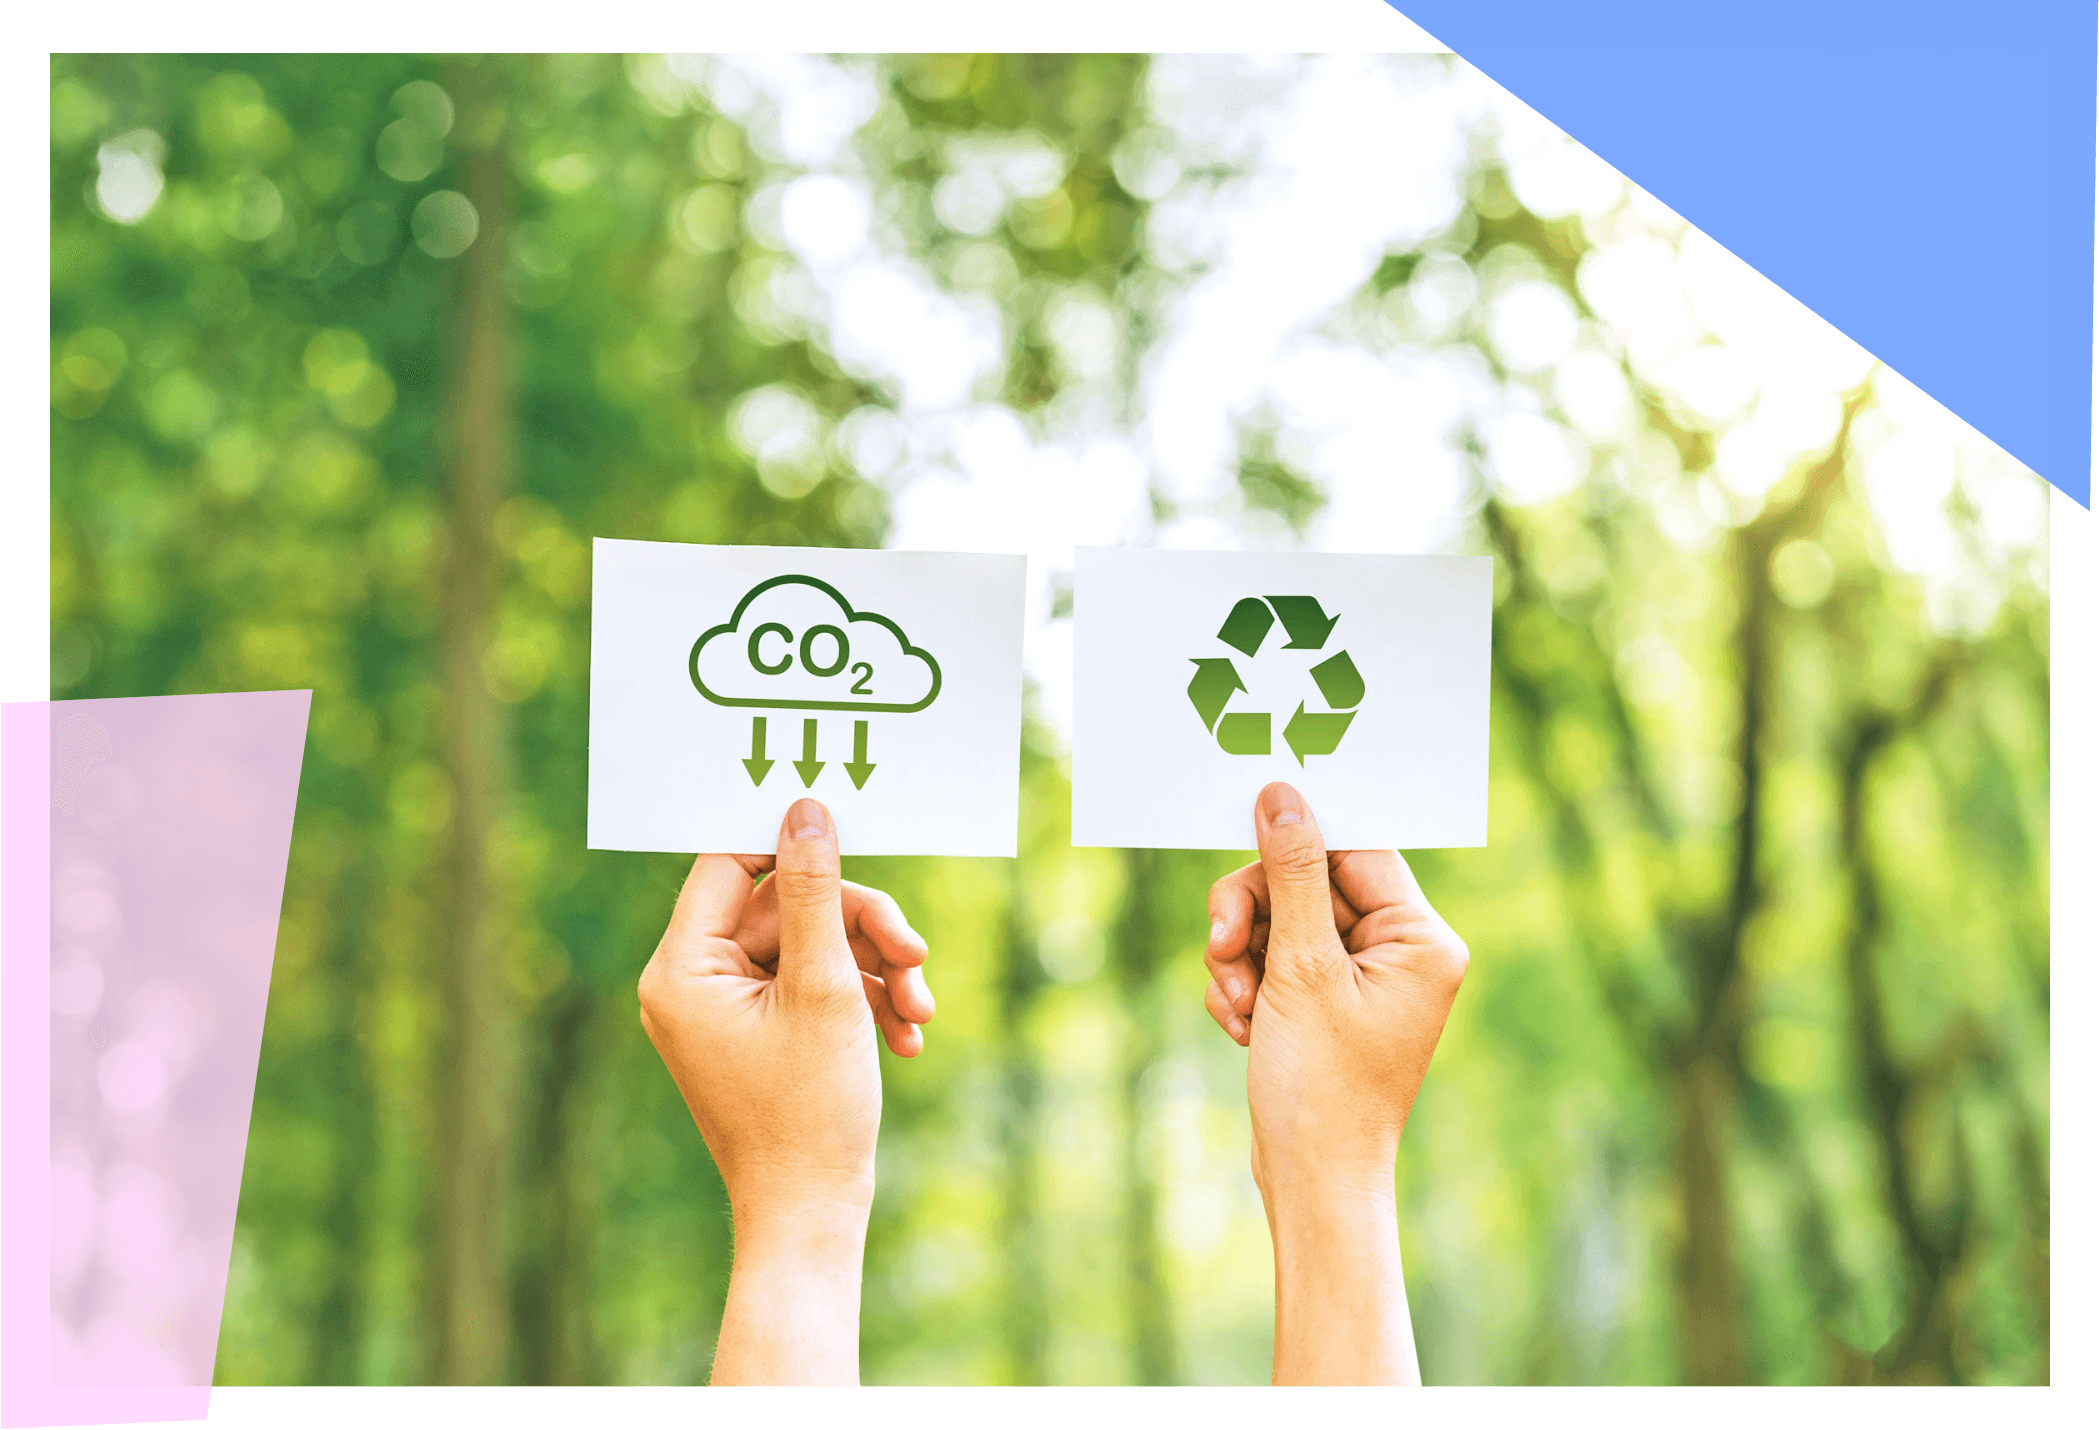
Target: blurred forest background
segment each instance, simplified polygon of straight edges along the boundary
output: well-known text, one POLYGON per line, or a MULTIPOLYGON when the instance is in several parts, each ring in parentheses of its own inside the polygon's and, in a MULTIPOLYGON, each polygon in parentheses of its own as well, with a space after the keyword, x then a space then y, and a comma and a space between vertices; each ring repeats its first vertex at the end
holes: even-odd
POLYGON ((1248 1172, 1242 1056, 1203 1015, 1204 888, 1244 856, 1068 847, 1069 544, 1074 541, 1490 552, 1497 558, 1490 847, 1413 856, 1475 961, 1399 1156, 1402 1238, 1425 1376, 1436 1382, 2044 1382, 2049 1378, 2047 700, 2044 488, 1458 62, 1439 56, 1269 60, 948 55, 888 58, 62 57, 52 67, 53 696, 311 687, 316 690, 219 1356, 220 1382, 691 1382, 706 1378, 731 1251, 720 1180, 637 1022, 634 989, 688 861, 583 849, 591 537, 1029 550, 1031 686, 1018 861, 858 860, 848 876, 891 888, 931 942, 939 1014, 915 1063, 891 1059, 862 1329, 869 1382, 1254 1382, 1267 1378, 1271 1283, 1266 1229, 1248 1172))

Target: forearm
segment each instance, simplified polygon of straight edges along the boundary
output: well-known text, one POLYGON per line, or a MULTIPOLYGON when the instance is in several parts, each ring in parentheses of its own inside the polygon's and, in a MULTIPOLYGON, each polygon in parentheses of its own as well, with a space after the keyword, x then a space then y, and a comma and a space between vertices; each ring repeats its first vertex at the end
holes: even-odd
POLYGON ((712 1373, 713 1384, 857 1385, 859 1318, 867 1207, 846 1201, 747 1215, 738 1210, 732 1273, 712 1373))
POLYGON ((1419 1385, 1420 1377, 1403 1279, 1394 1203, 1388 1181, 1383 1190, 1353 1193, 1325 1187, 1306 1194, 1280 1194, 1267 1201, 1276 1268, 1276 1319, 1273 1376, 1275 1384, 1344 1385, 1419 1385))

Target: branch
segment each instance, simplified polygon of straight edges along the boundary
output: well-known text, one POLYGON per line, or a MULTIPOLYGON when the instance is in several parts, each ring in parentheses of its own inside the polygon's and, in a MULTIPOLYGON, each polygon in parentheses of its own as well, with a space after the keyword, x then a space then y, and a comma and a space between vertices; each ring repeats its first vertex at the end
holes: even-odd
POLYGON ((1735 821, 1733 866, 1727 903, 1720 926, 1690 946, 1705 954, 1692 970, 1699 998, 1693 1037, 1696 1044, 1734 1063, 1748 993, 1744 973, 1744 945, 1748 928, 1764 897, 1759 865, 1762 851, 1762 802, 1765 768, 1763 740, 1771 693, 1769 625, 1773 612, 1770 561, 1778 546, 1796 532, 1819 522, 1843 485, 1852 427, 1867 398, 1864 387, 1848 399, 1828 453, 1808 470, 1797 494, 1770 505, 1753 521, 1735 533, 1730 543, 1742 604, 1734 640, 1741 660, 1737 759, 1742 775, 1741 805, 1735 821))
MULTIPOLYGON (((1583 898, 1575 897, 1568 871, 1578 871, 1590 883, 1600 883, 1598 841, 1589 826, 1583 799, 1554 777, 1545 749, 1545 729, 1552 702, 1544 684, 1509 656, 1498 626, 1494 643, 1493 673, 1503 692, 1501 707, 1515 715, 1516 744, 1534 786, 1545 794, 1550 809, 1556 873, 1575 915, 1575 948, 1596 981, 1607 1008, 1633 1046, 1652 1063, 1673 1061, 1675 1040, 1622 963, 1605 955, 1610 940, 1583 898)), ((1486 530, 1511 575, 1512 604, 1543 604, 1522 552, 1521 540, 1498 503, 1490 499, 1482 512, 1486 530)), ((1606 673, 1602 682, 1615 692, 1615 676, 1606 673)), ((1630 726, 1619 732, 1621 739, 1630 739, 1630 726)), ((1592 634, 1589 647, 1600 655, 1592 634)), ((1621 770, 1634 762, 1621 760, 1621 770)))
POLYGON ((1959 1199, 1951 1219, 1938 1230, 1928 1226, 1904 1151, 1901 1123, 1917 1095, 1961 1063, 1964 1044, 1971 1040, 1959 1022, 1950 1031, 1935 1068, 1924 1062, 1905 1066, 1893 1053, 1876 956, 1884 931, 1885 913, 1865 826, 1867 785, 1873 766, 1888 748, 1929 721, 1944 703, 1956 674, 1968 664, 1968 653, 1962 645, 1947 642, 1932 659, 1911 700, 1896 708, 1871 709, 1856 717, 1840 756, 1840 845, 1851 885, 1853 915, 1843 949, 1845 980, 1862 1087, 1872 1130, 1881 1147, 1886 1196, 1917 1281, 1905 1325, 1884 1351, 1891 1363, 1908 1362, 1917 1354, 1940 1292, 1965 1242, 1969 1218, 1966 1197, 1959 1199))

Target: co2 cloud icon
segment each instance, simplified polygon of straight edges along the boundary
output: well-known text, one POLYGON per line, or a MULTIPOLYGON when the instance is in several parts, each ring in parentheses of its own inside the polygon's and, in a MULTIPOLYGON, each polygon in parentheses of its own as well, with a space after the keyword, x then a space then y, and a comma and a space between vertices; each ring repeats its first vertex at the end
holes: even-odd
POLYGON ((707 700, 720 705, 757 708, 907 713, 924 709, 934 701, 942 684, 939 666, 931 653, 911 645, 903 630, 889 618, 873 612, 855 612, 840 591, 812 575, 783 575, 759 583, 741 599, 727 622, 704 631, 690 650, 689 667, 694 686, 707 700))

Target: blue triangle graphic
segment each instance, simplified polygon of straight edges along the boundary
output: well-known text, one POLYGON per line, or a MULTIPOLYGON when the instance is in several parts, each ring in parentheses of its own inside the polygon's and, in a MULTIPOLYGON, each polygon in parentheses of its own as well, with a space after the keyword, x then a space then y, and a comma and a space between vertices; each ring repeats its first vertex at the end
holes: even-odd
POLYGON ((2099 72, 2099 7, 2090 0, 2034 0, 1992 7, 1937 0, 1768 0, 1753 10, 1657 0, 1393 0, 1394 7, 2070 496, 2090 507, 2093 333, 2095 72, 2099 72))

